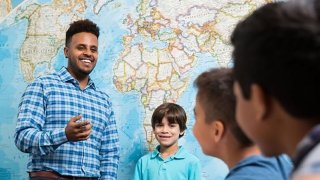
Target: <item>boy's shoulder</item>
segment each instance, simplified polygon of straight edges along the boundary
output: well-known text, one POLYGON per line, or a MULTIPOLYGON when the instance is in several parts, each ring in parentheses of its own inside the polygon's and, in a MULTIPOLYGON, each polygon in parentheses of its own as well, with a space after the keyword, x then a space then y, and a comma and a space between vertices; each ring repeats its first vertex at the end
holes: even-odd
POLYGON ((156 149, 154 150, 149 152, 145 154, 139 158, 139 161, 144 161, 152 159, 156 157, 159 153, 156 149))
POLYGON ((315 174, 319 174, 320 172, 320 155, 319 157, 320 151, 320 143, 318 143, 306 156, 303 160, 301 164, 293 173, 293 176, 297 176, 315 174))
POLYGON ((232 168, 226 178, 227 179, 255 179, 258 177, 268 177, 265 179, 288 179, 290 173, 292 169, 292 164, 287 160, 281 157, 266 157, 261 155, 257 155, 255 156, 251 156, 244 159, 239 162, 236 166, 232 168))
POLYGON ((178 153, 176 156, 177 158, 181 158, 189 160, 189 161, 200 162, 200 161, 195 155, 191 153, 186 149, 182 146, 180 146, 178 153))

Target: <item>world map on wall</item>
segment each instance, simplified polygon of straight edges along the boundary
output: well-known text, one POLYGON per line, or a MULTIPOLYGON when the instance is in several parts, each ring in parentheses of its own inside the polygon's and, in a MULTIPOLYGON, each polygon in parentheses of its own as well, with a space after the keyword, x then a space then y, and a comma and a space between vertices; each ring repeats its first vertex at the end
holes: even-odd
POLYGON ((53 72, 68 64, 63 54, 65 32, 71 21, 87 18, 97 23, 101 30, 101 35, 99 39, 99 61, 91 76, 94 80, 97 87, 107 93, 111 98, 114 108, 120 138, 121 152, 118 178, 122 180, 131 179, 135 164, 139 158, 153 149, 157 144, 153 135, 150 121, 152 113, 157 106, 164 102, 175 102, 181 105, 186 111, 188 116, 187 131, 185 136, 179 140, 179 144, 183 145, 188 151, 194 154, 201 160, 202 168, 202 176, 204 180, 223 179, 228 171, 226 165, 216 158, 205 156, 192 133, 194 118, 193 112, 196 90, 193 85, 194 79, 202 72, 210 68, 231 66, 231 47, 229 41, 230 34, 237 22, 261 5, 272 1, 270 0, 112 0, 5 0, 0 2, 0 130, 0 179, 27 179, 26 166, 28 159, 28 155, 18 151, 14 144, 13 138, 18 107, 21 96, 27 85, 37 77, 53 72))

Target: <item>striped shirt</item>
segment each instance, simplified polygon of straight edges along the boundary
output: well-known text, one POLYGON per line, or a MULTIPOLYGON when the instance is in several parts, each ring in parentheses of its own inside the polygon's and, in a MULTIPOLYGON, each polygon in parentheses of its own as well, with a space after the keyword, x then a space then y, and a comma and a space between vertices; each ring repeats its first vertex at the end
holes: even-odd
POLYGON ((30 153, 28 165, 28 172, 37 171, 55 171, 62 175, 88 177, 98 177, 101 179, 116 179, 119 160, 119 139, 116 124, 108 95, 96 89, 95 85, 90 78, 88 84, 85 89, 81 90, 79 82, 72 77, 66 68, 62 68, 59 72, 39 78, 29 85, 22 97, 22 100, 19 106, 15 137, 15 145, 23 152, 30 153), (77 116, 81 114, 83 119, 91 121, 92 129, 89 139, 75 142, 68 141, 65 132, 65 128, 71 117, 77 116))
POLYGON ((307 175, 320 174, 320 124, 319 124, 314 127, 311 130, 302 140, 298 145, 297 148, 297 152, 295 157, 294 158, 294 162, 295 168, 293 171, 293 177, 303 176, 307 175))

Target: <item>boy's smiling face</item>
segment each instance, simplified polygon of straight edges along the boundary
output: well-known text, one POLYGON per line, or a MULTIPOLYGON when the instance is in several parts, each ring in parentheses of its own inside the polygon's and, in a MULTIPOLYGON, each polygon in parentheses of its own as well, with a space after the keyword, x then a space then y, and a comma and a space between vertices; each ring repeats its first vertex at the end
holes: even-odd
POLYGON ((179 135, 183 134, 185 132, 181 132, 180 129, 179 124, 177 123, 172 123, 171 125, 165 116, 160 123, 156 123, 153 131, 157 140, 161 146, 168 147, 179 144, 178 143, 179 135))

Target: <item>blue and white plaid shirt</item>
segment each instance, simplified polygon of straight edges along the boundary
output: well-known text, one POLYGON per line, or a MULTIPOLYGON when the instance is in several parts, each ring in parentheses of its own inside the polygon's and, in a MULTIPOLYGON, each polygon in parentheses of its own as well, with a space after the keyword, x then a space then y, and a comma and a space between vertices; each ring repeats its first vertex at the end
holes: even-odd
POLYGON ((15 137, 15 145, 22 151, 30 154, 28 165, 28 171, 55 171, 63 175, 89 177, 100 177, 100 179, 116 179, 119 159, 119 139, 116 124, 108 95, 96 89, 94 84, 90 79, 87 87, 83 90, 80 89, 79 82, 72 77, 66 68, 62 68, 59 72, 39 78, 29 85, 23 95, 19 108, 15 137), (71 117, 77 116, 81 114, 84 120, 89 120, 92 124, 92 131, 89 140, 73 142, 69 142, 66 137, 65 128, 71 117))
POLYGON ((295 168, 293 172, 293 176, 298 176, 314 174, 319 174, 320 172, 320 124, 319 124, 314 127, 311 130, 302 140, 298 145, 297 147, 297 151, 296 155, 293 160, 294 160, 294 162, 295 168))

